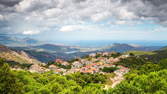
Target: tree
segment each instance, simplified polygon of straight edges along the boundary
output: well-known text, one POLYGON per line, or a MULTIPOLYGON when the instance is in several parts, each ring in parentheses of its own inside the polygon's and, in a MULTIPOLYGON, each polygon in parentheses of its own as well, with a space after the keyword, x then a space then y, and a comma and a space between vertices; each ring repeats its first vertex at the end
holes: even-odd
MULTIPOLYGON (((39 90, 39 93, 42 94, 52 94, 52 92, 47 88, 43 88, 39 90)), ((57 94, 56 92, 55 94, 57 94)))
POLYGON ((117 86, 112 90, 111 94, 167 94, 167 80, 166 76, 167 74, 167 70, 161 70, 157 72, 151 72, 147 74, 137 75, 131 79, 127 81, 127 80, 123 82, 117 86))
POLYGON ((116 67, 105 67, 101 70, 104 72, 110 73, 113 72, 119 68, 116 67))
POLYGON ((145 65, 146 60, 145 59, 140 57, 137 57, 133 56, 135 57, 130 57, 122 59, 118 62, 117 61, 116 65, 121 65, 132 69, 136 69, 140 68, 144 63, 145 65))
POLYGON ((54 83, 52 86, 52 87, 51 91, 55 94, 56 94, 62 91, 63 89, 61 85, 57 83, 54 83))
POLYGON ((163 59, 159 61, 161 62, 157 63, 160 65, 161 69, 167 69, 167 59, 163 59))
POLYGON ((8 64, 4 64, 0 69, 0 94, 22 94, 23 92, 22 86, 23 88, 22 84, 23 86, 23 84, 19 82, 19 80, 16 76, 10 69, 8 64))
POLYGON ((141 66, 141 68, 139 68, 139 74, 147 74, 151 72, 155 72, 160 70, 160 66, 158 64, 154 64, 151 62, 147 62, 147 63, 141 66))

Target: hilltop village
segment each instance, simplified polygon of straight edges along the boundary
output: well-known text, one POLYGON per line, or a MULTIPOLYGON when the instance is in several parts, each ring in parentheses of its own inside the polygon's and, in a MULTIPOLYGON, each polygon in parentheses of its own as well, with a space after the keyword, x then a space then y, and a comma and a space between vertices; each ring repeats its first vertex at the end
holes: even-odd
POLYGON ((122 59, 129 57, 129 55, 122 55, 118 53, 112 52, 98 52, 100 53, 95 53, 89 54, 89 55, 82 58, 77 58, 73 60, 69 61, 65 61, 61 59, 57 59, 54 61, 49 63, 44 67, 40 67, 42 66, 35 64, 37 65, 32 65, 29 69, 30 72, 36 72, 40 73, 50 71, 52 71, 57 74, 61 74, 64 75, 77 72, 86 73, 92 73, 90 74, 96 73, 100 73, 105 74, 107 72, 114 72, 117 75, 122 75, 128 72, 129 70, 129 69, 123 66, 117 65, 119 66, 114 65, 122 59), (110 68, 109 71, 107 71, 107 68, 110 68), (106 71, 105 70, 106 67, 106 71))

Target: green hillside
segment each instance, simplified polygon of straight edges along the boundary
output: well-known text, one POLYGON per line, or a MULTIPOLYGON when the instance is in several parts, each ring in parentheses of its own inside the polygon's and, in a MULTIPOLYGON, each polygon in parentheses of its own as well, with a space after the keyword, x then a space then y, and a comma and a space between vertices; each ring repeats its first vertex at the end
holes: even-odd
MULTIPOLYGON (((128 73, 123 76, 119 76, 115 74, 116 70, 114 70, 109 73, 86 73, 76 72, 68 74, 63 75, 59 74, 57 74, 53 71, 50 71, 42 73, 34 73, 30 72, 27 70, 12 70, 10 69, 11 63, 3 59, 0 59, 0 94, 167 94, 167 76, 166 78, 167 72, 167 58, 163 57, 163 55, 167 55, 165 52, 167 52, 165 49, 153 52, 140 52, 132 51, 127 54, 131 53, 135 54, 125 58, 121 58, 119 57, 127 56, 123 54, 122 54, 114 58, 119 58, 121 59, 117 62, 113 63, 116 66, 122 66, 131 70, 128 73), (115 82, 112 80, 116 81, 122 77, 123 81, 119 82, 117 86, 111 87, 115 82), (148 57, 157 57, 154 59, 158 60, 156 62, 150 58, 145 58, 148 57)), ((104 58, 106 57, 106 53, 105 52, 105 56, 99 56, 100 59, 106 60, 106 59, 111 57, 113 56, 109 55, 110 57, 104 58)), ((98 59, 98 57, 94 56, 95 57, 89 57, 89 56, 86 58, 93 58, 89 60, 93 60, 98 59)), ((117 72, 121 73, 121 70, 117 71, 117 72)), ((19 63, 14 63, 17 64, 21 64, 19 63)))
POLYGON ((124 53, 127 54, 133 53, 135 55, 152 55, 157 54, 155 52, 147 51, 129 51, 124 53))

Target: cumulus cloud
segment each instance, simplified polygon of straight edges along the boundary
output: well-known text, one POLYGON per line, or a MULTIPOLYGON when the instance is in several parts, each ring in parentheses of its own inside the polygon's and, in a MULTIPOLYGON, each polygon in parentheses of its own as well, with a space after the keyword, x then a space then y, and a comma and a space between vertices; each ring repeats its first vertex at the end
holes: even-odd
POLYGON ((40 32, 41 31, 33 30, 26 30, 25 32, 24 30, 22 34, 26 35, 30 35, 39 34, 40 32))
POLYGON ((69 32, 78 30, 82 28, 81 26, 75 25, 68 25, 70 26, 65 26, 61 27, 59 31, 64 32, 69 32))
POLYGON ((66 32, 79 31, 86 31, 84 32, 89 31, 99 31, 100 29, 101 28, 95 25, 64 25, 66 26, 62 26, 59 30, 61 32, 66 32))
MULTIPOLYGON (((77 26, 68 26, 66 25, 80 24, 80 22, 87 22, 98 23, 107 20, 109 21, 113 19, 116 19, 114 23, 121 24, 127 24, 128 21, 137 20, 150 19, 158 24, 165 25, 167 25, 167 0, 0 0, 0 20, 5 18, 5 21, 0 21, 0 23, 5 29, 4 24, 7 28, 8 27, 12 24, 13 29, 15 29, 15 25, 16 25, 17 29, 12 31, 12 32, 17 31, 18 27, 22 27, 23 24, 29 24, 29 25, 33 24, 34 27, 38 29, 45 28, 49 29, 48 28, 58 27, 62 28, 58 31, 73 31, 79 29, 83 27, 77 26), (18 24, 21 26, 17 26, 18 24)), ((26 34, 24 30, 21 34, 26 34)), ((30 33, 35 32, 33 31, 29 32, 30 33)), ((2 32, 2 27, 1 30, 2 32)))
POLYGON ((15 5, 16 4, 22 0, 0 0, 0 4, 6 6, 11 7, 15 5))
POLYGON ((4 17, 1 15, 0 16, 0 20, 3 20, 4 17))

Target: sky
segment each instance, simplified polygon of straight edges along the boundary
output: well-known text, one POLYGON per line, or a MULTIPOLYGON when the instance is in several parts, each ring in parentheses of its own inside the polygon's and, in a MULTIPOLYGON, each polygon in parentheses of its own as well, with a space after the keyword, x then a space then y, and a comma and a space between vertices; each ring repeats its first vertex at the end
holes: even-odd
POLYGON ((0 0, 0 34, 4 34, 12 36, 21 36, 32 37, 41 40, 49 40, 53 41, 64 40, 72 41, 77 40, 167 40, 167 0, 0 0))

